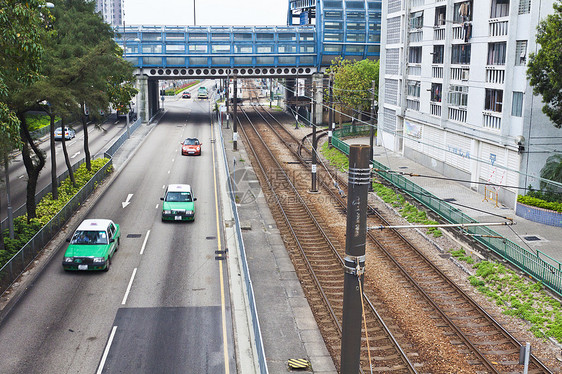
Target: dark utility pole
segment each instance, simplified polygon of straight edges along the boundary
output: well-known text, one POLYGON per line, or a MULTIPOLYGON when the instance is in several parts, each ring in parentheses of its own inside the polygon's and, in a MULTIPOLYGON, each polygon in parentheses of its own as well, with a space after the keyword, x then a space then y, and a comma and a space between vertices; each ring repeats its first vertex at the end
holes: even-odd
POLYGON ((234 108, 233 113, 233 150, 237 152, 237 140, 238 136, 237 129, 237 79, 235 75, 234 79, 233 92, 234 90, 233 97, 233 104, 234 108))
POLYGON ((370 182, 369 157, 369 147, 365 145, 350 145, 348 185, 349 190, 347 208, 346 250, 344 277, 343 313, 342 324, 341 357, 341 373, 359 373, 360 365, 362 306, 363 277, 365 266, 365 251, 368 186, 370 182))
POLYGON ((335 126, 334 119, 333 95, 333 73, 330 73, 329 84, 329 121, 328 142, 328 147, 331 148, 332 144, 332 137, 335 126))
POLYGON ((317 187, 317 128, 316 107, 317 103, 315 99, 316 95, 316 82, 313 82, 313 92, 311 96, 313 101, 312 106, 313 124, 312 122, 313 130, 312 153, 311 175, 312 179, 311 192, 318 192, 317 187))

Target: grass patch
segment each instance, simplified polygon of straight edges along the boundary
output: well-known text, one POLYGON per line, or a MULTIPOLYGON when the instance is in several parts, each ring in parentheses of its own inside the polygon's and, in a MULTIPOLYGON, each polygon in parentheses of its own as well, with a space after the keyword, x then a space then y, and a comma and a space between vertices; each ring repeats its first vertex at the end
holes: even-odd
POLYGON ((541 282, 534 282, 519 275, 501 264, 490 261, 483 261, 472 266, 476 269, 476 274, 469 277, 470 283, 480 292, 496 303, 503 310, 503 314, 517 317, 529 322, 531 331, 537 338, 552 338, 562 343, 562 310, 560 302, 547 294, 541 282))
POLYGON ((343 153, 334 147, 330 148, 328 146, 328 142, 325 142, 322 146, 320 151, 324 157, 328 160, 331 165, 335 167, 342 172, 346 172, 349 168, 349 163, 348 156, 343 153))

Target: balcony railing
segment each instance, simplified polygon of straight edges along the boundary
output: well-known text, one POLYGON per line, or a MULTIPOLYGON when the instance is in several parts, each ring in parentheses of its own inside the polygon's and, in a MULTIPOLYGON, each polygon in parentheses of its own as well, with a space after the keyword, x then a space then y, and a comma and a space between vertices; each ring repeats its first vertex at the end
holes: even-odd
POLYGON ((409 63, 408 66, 408 73, 409 75, 413 75, 420 76, 421 74, 421 64, 415 64, 409 63))
POLYGON ((483 127, 488 129, 500 131, 501 129, 501 113, 494 112, 488 111, 484 111, 483 114, 483 127))
POLYGON ((407 109, 418 111, 420 110, 420 103, 419 99, 407 99, 407 109))
POLYGON ((508 20, 491 19, 490 21, 489 19, 489 36, 504 36, 508 34, 508 20))
POLYGON ((432 78, 438 78, 442 79, 443 77, 443 70, 444 70, 442 66, 432 66, 432 78))
POLYGON ((441 103, 439 102, 430 102, 430 114, 434 116, 441 117, 442 110, 441 103))
POLYGON ((503 84, 505 81, 505 68, 503 67, 490 66, 486 66, 486 83, 503 84))
POLYGON ((423 40, 423 31, 421 30, 414 30, 409 32, 409 39, 410 43, 415 43, 424 41, 423 40))
POLYGON ((459 122, 466 123, 467 119, 467 109, 463 108, 449 107, 448 110, 448 119, 451 120, 459 122))
POLYGON ((470 69, 468 66, 461 66, 459 67, 452 67, 450 71, 451 73, 450 80, 468 81, 469 77, 470 69))
POLYGON ((443 26, 434 26, 434 40, 444 40, 445 38, 445 27, 443 26))

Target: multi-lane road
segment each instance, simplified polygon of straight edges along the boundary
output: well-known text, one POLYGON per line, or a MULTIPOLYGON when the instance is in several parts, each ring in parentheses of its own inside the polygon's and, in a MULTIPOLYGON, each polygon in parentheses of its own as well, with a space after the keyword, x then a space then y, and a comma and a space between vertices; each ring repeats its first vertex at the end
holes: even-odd
POLYGON ((85 218, 109 218, 121 225, 122 235, 120 246, 108 273, 66 273, 61 266, 64 245, 0 325, 0 373, 228 373, 236 371, 227 275, 224 264, 215 258, 215 251, 220 250, 221 235, 215 166, 218 158, 209 121, 209 101, 172 99, 166 101, 166 113, 85 218), (190 223, 165 223, 161 221, 161 199, 165 186, 174 183, 190 183, 197 198, 195 222, 190 223), (202 157, 180 156, 180 142, 187 137, 197 137, 203 144, 202 157))

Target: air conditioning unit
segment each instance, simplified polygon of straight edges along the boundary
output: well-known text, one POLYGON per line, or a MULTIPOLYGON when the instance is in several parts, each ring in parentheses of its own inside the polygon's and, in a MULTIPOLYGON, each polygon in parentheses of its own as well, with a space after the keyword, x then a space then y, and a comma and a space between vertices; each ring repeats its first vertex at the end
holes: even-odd
POLYGON ((469 70, 467 69, 463 69, 461 73, 461 80, 466 81, 468 81, 469 77, 469 70))

